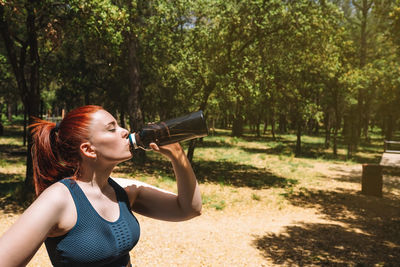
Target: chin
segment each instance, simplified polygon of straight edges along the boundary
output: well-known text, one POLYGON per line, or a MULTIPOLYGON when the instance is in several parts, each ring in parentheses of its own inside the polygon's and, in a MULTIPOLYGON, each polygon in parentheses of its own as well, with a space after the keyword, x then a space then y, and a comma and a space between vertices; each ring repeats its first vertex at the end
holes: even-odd
POLYGON ((125 156, 127 157, 122 157, 113 159, 109 159, 112 161, 118 164, 128 160, 132 158, 133 157, 130 153, 130 155, 125 156))
POLYGON ((128 156, 123 159, 123 161, 129 160, 133 158, 133 155, 130 153, 128 156))

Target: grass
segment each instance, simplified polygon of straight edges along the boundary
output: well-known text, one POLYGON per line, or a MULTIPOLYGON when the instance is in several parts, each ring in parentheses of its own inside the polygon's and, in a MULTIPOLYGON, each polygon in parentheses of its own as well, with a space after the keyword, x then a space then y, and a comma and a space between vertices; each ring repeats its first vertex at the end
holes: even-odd
MULTIPOLYGON (((316 136, 303 136, 303 149, 305 157, 295 157, 294 152, 296 137, 292 135, 280 135, 275 142, 270 136, 263 136, 259 138, 246 134, 240 138, 230 136, 230 132, 226 130, 216 130, 215 134, 204 138, 196 149, 193 167, 202 188, 203 206, 210 209, 223 210, 249 204, 249 201, 271 205, 276 204, 282 208, 286 205, 285 199, 297 193, 304 194, 303 187, 320 184, 321 173, 316 171, 314 167, 319 164, 329 163, 351 165, 367 162, 375 162, 382 152, 379 143, 382 139, 375 135, 370 144, 363 144, 360 150, 352 161, 346 161, 346 151, 343 144, 339 148, 339 154, 337 158, 333 157, 331 149, 324 149, 324 138, 316 136), (259 192, 263 189, 268 189, 270 197, 265 196, 259 192)), ((144 166, 134 166, 130 162, 124 164, 128 170, 136 168, 135 175, 136 179, 142 179, 142 172, 150 172, 154 174, 144 176, 147 182, 167 189, 176 192, 176 188, 169 163, 159 155, 154 153, 149 153, 149 162, 144 166), (160 173, 169 179, 167 183, 156 176, 160 173)), ((126 173, 117 171, 121 177, 126 173)))
MULTIPOLYGON (((204 206, 218 210, 222 210, 228 207, 242 204, 251 201, 262 202, 271 199, 261 195, 258 190, 269 189, 269 193, 277 198, 282 205, 280 197, 287 197, 297 192, 302 186, 318 183, 321 174, 314 170, 315 164, 332 163, 352 165, 367 162, 376 162, 382 151, 382 137, 372 134, 370 143, 363 143, 352 161, 346 161, 346 151, 343 144, 339 144, 339 154, 337 158, 333 158, 332 149, 324 149, 324 138, 320 136, 302 136, 303 157, 295 157, 294 152, 296 136, 288 134, 279 136, 274 140, 268 135, 257 137, 246 132, 243 137, 232 137, 229 130, 216 129, 215 133, 203 139, 196 148, 193 166, 199 182, 203 184, 202 189, 204 206), (246 195, 242 192, 238 192, 236 188, 247 188, 246 195)), ((8 195, 24 180, 25 166, 25 149, 22 145, 22 127, 6 125, 5 130, 5 135, 0 138, 0 193, 2 197, 8 195)), ((177 192, 175 180, 170 163, 158 153, 147 153, 148 160, 143 166, 132 161, 126 162, 118 166, 113 174, 115 176, 134 178, 170 191, 177 192)), ((183 144, 185 150, 187 144, 183 144)))
MULTIPOLYGON (((257 137, 247 133, 242 138, 232 138, 228 130, 217 130, 215 134, 204 138, 195 151, 193 167, 200 184, 203 206, 203 216, 215 224, 222 223, 214 229, 214 225, 200 220, 194 222, 220 232, 229 243, 236 243, 242 227, 249 228, 255 225, 251 233, 251 239, 245 240, 249 251, 257 250, 270 263, 286 266, 294 265, 307 266, 335 265, 354 266, 397 266, 398 261, 400 233, 399 224, 400 177, 384 177, 384 198, 377 198, 360 194, 360 163, 376 163, 383 151, 383 140, 378 134, 372 135, 370 142, 361 143, 359 150, 352 160, 346 160, 346 150, 344 144, 339 142, 339 154, 337 158, 333 157, 332 150, 324 148, 324 138, 320 136, 303 136, 303 155, 296 158, 294 152, 296 137, 292 135, 279 135, 275 141, 268 135, 257 137), (226 225, 227 220, 236 226, 226 225)), ((25 169, 25 153, 19 128, 6 125, 5 136, 0 137, 0 208, 3 213, 17 213, 22 211, 16 207, 18 199, 11 203, 3 201, 20 192, 23 185, 25 169)), ((115 170, 112 176, 134 178, 170 191, 177 192, 176 185, 171 164, 158 153, 148 152, 146 164, 141 165, 133 161, 123 162, 115 170)), ((204 252, 209 250, 210 242, 205 241, 204 252)), ((200 258, 210 258, 204 255, 199 250, 200 258)), ((200 239, 195 239, 195 244, 202 243, 200 239)), ((230 250, 237 251, 236 245, 230 250)), ((216 245, 222 248, 216 239, 216 245)))

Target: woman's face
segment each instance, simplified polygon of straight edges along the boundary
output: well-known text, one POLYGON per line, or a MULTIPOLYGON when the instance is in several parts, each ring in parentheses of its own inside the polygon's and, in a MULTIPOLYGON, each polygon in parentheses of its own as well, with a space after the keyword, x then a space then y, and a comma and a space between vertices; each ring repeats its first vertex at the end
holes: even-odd
POLYGON ((130 149, 129 142, 127 138, 129 133, 126 129, 120 127, 117 123, 115 119, 111 114, 104 110, 99 110, 92 115, 91 134, 89 138, 90 143, 94 150, 96 154, 97 159, 103 159, 109 161, 118 163, 131 158, 132 156, 130 149))

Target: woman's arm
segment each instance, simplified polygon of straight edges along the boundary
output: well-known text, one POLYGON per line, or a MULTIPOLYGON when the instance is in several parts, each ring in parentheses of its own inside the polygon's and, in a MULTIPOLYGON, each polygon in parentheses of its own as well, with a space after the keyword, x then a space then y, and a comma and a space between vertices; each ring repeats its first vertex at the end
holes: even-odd
POLYGON ((60 214, 62 214, 65 201, 63 200, 64 190, 61 184, 54 184, 43 192, 28 208, 18 219, 0 238, 0 266, 8 267, 9 266, 23 266, 27 264, 34 255, 46 238, 48 233, 59 223, 60 214))
POLYGON ((181 146, 178 143, 160 147, 154 144, 149 145, 155 150, 161 153, 170 159, 176 176, 177 183, 178 195, 141 183, 125 187, 132 205, 134 211, 146 216, 162 220, 173 221, 181 221, 190 219, 201 214, 202 202, 198 184, 194 173, 189 161, 186 156, 181 146))

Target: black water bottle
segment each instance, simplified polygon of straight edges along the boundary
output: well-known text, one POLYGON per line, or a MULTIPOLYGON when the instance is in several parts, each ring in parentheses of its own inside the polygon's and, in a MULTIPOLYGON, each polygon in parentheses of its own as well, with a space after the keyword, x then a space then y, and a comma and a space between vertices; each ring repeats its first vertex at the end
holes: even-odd
POLYGON ((132 149, 136 149, 141 148, 146 150, 150 148, 149 144, 153 142, 160 146, 183 141, 204 137, 208 135, 208 130, 203 112, 201 110, 196 112, 176 118, 147 125, 137 132, 136 133, 132 133, 128 136, 131 148, 132 149))

